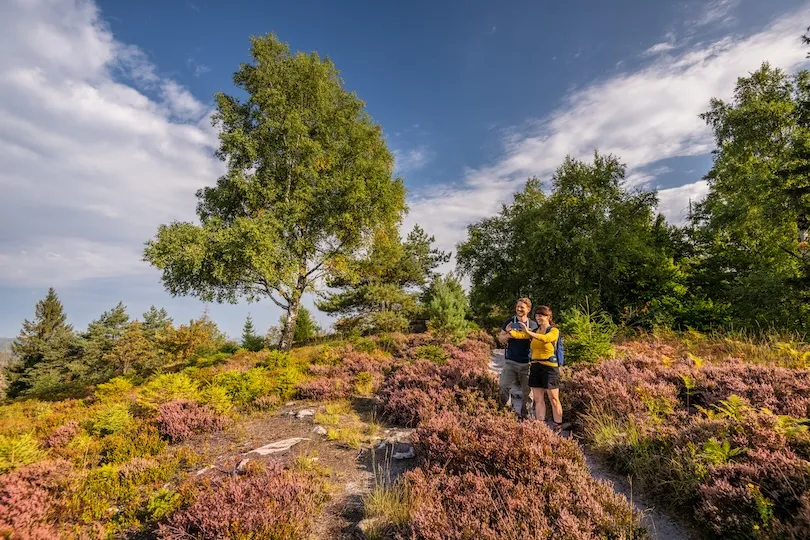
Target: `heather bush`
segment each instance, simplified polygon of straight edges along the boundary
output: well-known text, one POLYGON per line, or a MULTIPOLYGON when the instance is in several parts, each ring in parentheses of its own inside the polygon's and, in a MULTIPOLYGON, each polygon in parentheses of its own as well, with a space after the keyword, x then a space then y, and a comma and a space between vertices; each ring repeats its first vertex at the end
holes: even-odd
POLYGON ((495 540, 503 538, 544 538, 559 537, 571 539, 614 538, 644 538, 646 534, 626 499, 614 493, 611 488, 590 478, 585 470, 579 472, 579 477, 553 480, 537 477, 533 482, 525 482, 498 475, 470 472, 456 474, 437 468, 432 470, 419 469, 406 473, 405 478, 414 501, 410 522, 404 528, 403 536, 437 540, 449 538, 478 538, 495 540))
POLYGON ((220 431, 227 423, 227 419, 217 414, 210 408, 206 406, 201 406, 194 402, 179 400, 161 405, 156 420, 157 429, 159 433, 173 443, 182 441, 197 433, 220 431))
POLYGON ((45 458, 45 454, 41 448, 38 440, 30 433, 14 436, 0 435, 0 474, 5 473, 16 468, 30 464, 45 458))
MULTIPOLYGON (((810 486, 810 437, 807 418, 810 408, 810 372, 763 364, 752 364, 736 359, 719 364, 706 361, 687 345, 665 342, 627 343, 620 347, 621 358, 586 366, 576 366, 560 391, 587 442, 603 454, 618 472, 634 476, 650 494, 688 513, 695 513, 701 527, 711 534, 735 538, 780 537, 784 530, 797 537, 810 536, 810 529, 802 527, 802 495, 810 486)), ((695 333, 686 339, 702 343, 706 338, 695 333)))
POLYGON ((45 447, 51 449, 64 447, 78 434, 80 430, 78 422, 74 421, 71 421, 58 427, 45 439, 44 444, 45 447))
POLYGON ((46 461, 11 472, 0 477, 0 538, 27 538, 41 540, 59 538, 59 530, 53 522, 60 510, 66 475, 71 468, 69 463, 63 462, 46 461))
POLYGON ((321 481, 316 475, 299 471, 285 470, 278 462, 269 462, 263 470, 248 470, 246 475, 206 479, 190 488, 193 501, 189 506, 174 513, 160 524, 158 535, 165 540, 179 540, 189 538, 255 538, 284 540, 308 537, 318 510, 328 497, 321 481))

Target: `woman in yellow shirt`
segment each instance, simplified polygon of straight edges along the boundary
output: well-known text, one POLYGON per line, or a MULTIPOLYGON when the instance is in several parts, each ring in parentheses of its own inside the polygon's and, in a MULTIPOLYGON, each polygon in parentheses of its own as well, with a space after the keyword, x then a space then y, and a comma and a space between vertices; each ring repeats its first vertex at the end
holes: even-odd
POLYGON ((552 310, 547 306, 539 306, 534 314, 538 327, 536 332, 523 325, 522 330, 532 338, 531 344, 532 358, 530 367, 529 382, 535 407, 535 418, 544 421, 546 414, 545 396, 548 396, 551 406, 553 419, 556 431, 560 431, 563 425, 562 420, 562 407, 559 397, 559 385, 560 373, 555 354, 555 347, 560 334, 558 328, 554 326, 552 310))

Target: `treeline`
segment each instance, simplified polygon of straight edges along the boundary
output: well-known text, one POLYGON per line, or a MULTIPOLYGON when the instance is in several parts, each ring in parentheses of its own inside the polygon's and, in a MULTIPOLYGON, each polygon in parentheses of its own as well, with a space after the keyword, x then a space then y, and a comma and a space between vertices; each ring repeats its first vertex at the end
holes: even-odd
POLYGON ((563 310, 589 303, 625 325, 647 327, 663 325, 671 328, 810 331, 810 140, 810 72, 804 70, 793 77, 765 63, 757 72, 739 79, 731 102, 713 98, 703 118, 713 131, 717 147, 710 172, 705 177, 710 187, 707 198, 693 206, 685 226, 669 225, 656 210, 658 199, 656 191, 630 189, 624 182, 626 169, 618 157, 598 154, 589 162, 567 158, 552 177, 550 194, 544 193, 537 178, 530 178, 524 190, 497 215, 469 226, 467 239, 458 246, 459 269, 471 279, 471 306, 477 318, 497 320, 516 298, 524 295, 563 310))

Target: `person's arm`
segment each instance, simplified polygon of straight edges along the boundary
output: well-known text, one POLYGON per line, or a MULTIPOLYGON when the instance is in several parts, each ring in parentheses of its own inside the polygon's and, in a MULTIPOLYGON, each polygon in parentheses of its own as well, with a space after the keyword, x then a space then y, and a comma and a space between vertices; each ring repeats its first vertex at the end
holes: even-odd
POLYGON ((551 343, 556 341, 559 335, 559 331, 556 327, 552 327, 551 331, 547 333, 540 333, 532 331, 522 323, 521 324, 523 328, 521 332, 532 338, 542 342, 551 343))
POLYGON ((510 333, 505 329, 508 327, 508 323, 503 327, 498 335, 498 340, 500 343, 505 345, 511 337, 510 333))

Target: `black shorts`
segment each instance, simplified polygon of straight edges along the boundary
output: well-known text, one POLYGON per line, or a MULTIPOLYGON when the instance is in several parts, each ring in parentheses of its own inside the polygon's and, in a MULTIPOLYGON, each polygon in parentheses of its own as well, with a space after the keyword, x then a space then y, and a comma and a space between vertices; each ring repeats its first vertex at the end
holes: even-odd
POLYGON ((529 382, 530 388, 553 389, 558 389, 560 376, 559 367, 552 367, 533 362, 530 367, 529 382))

